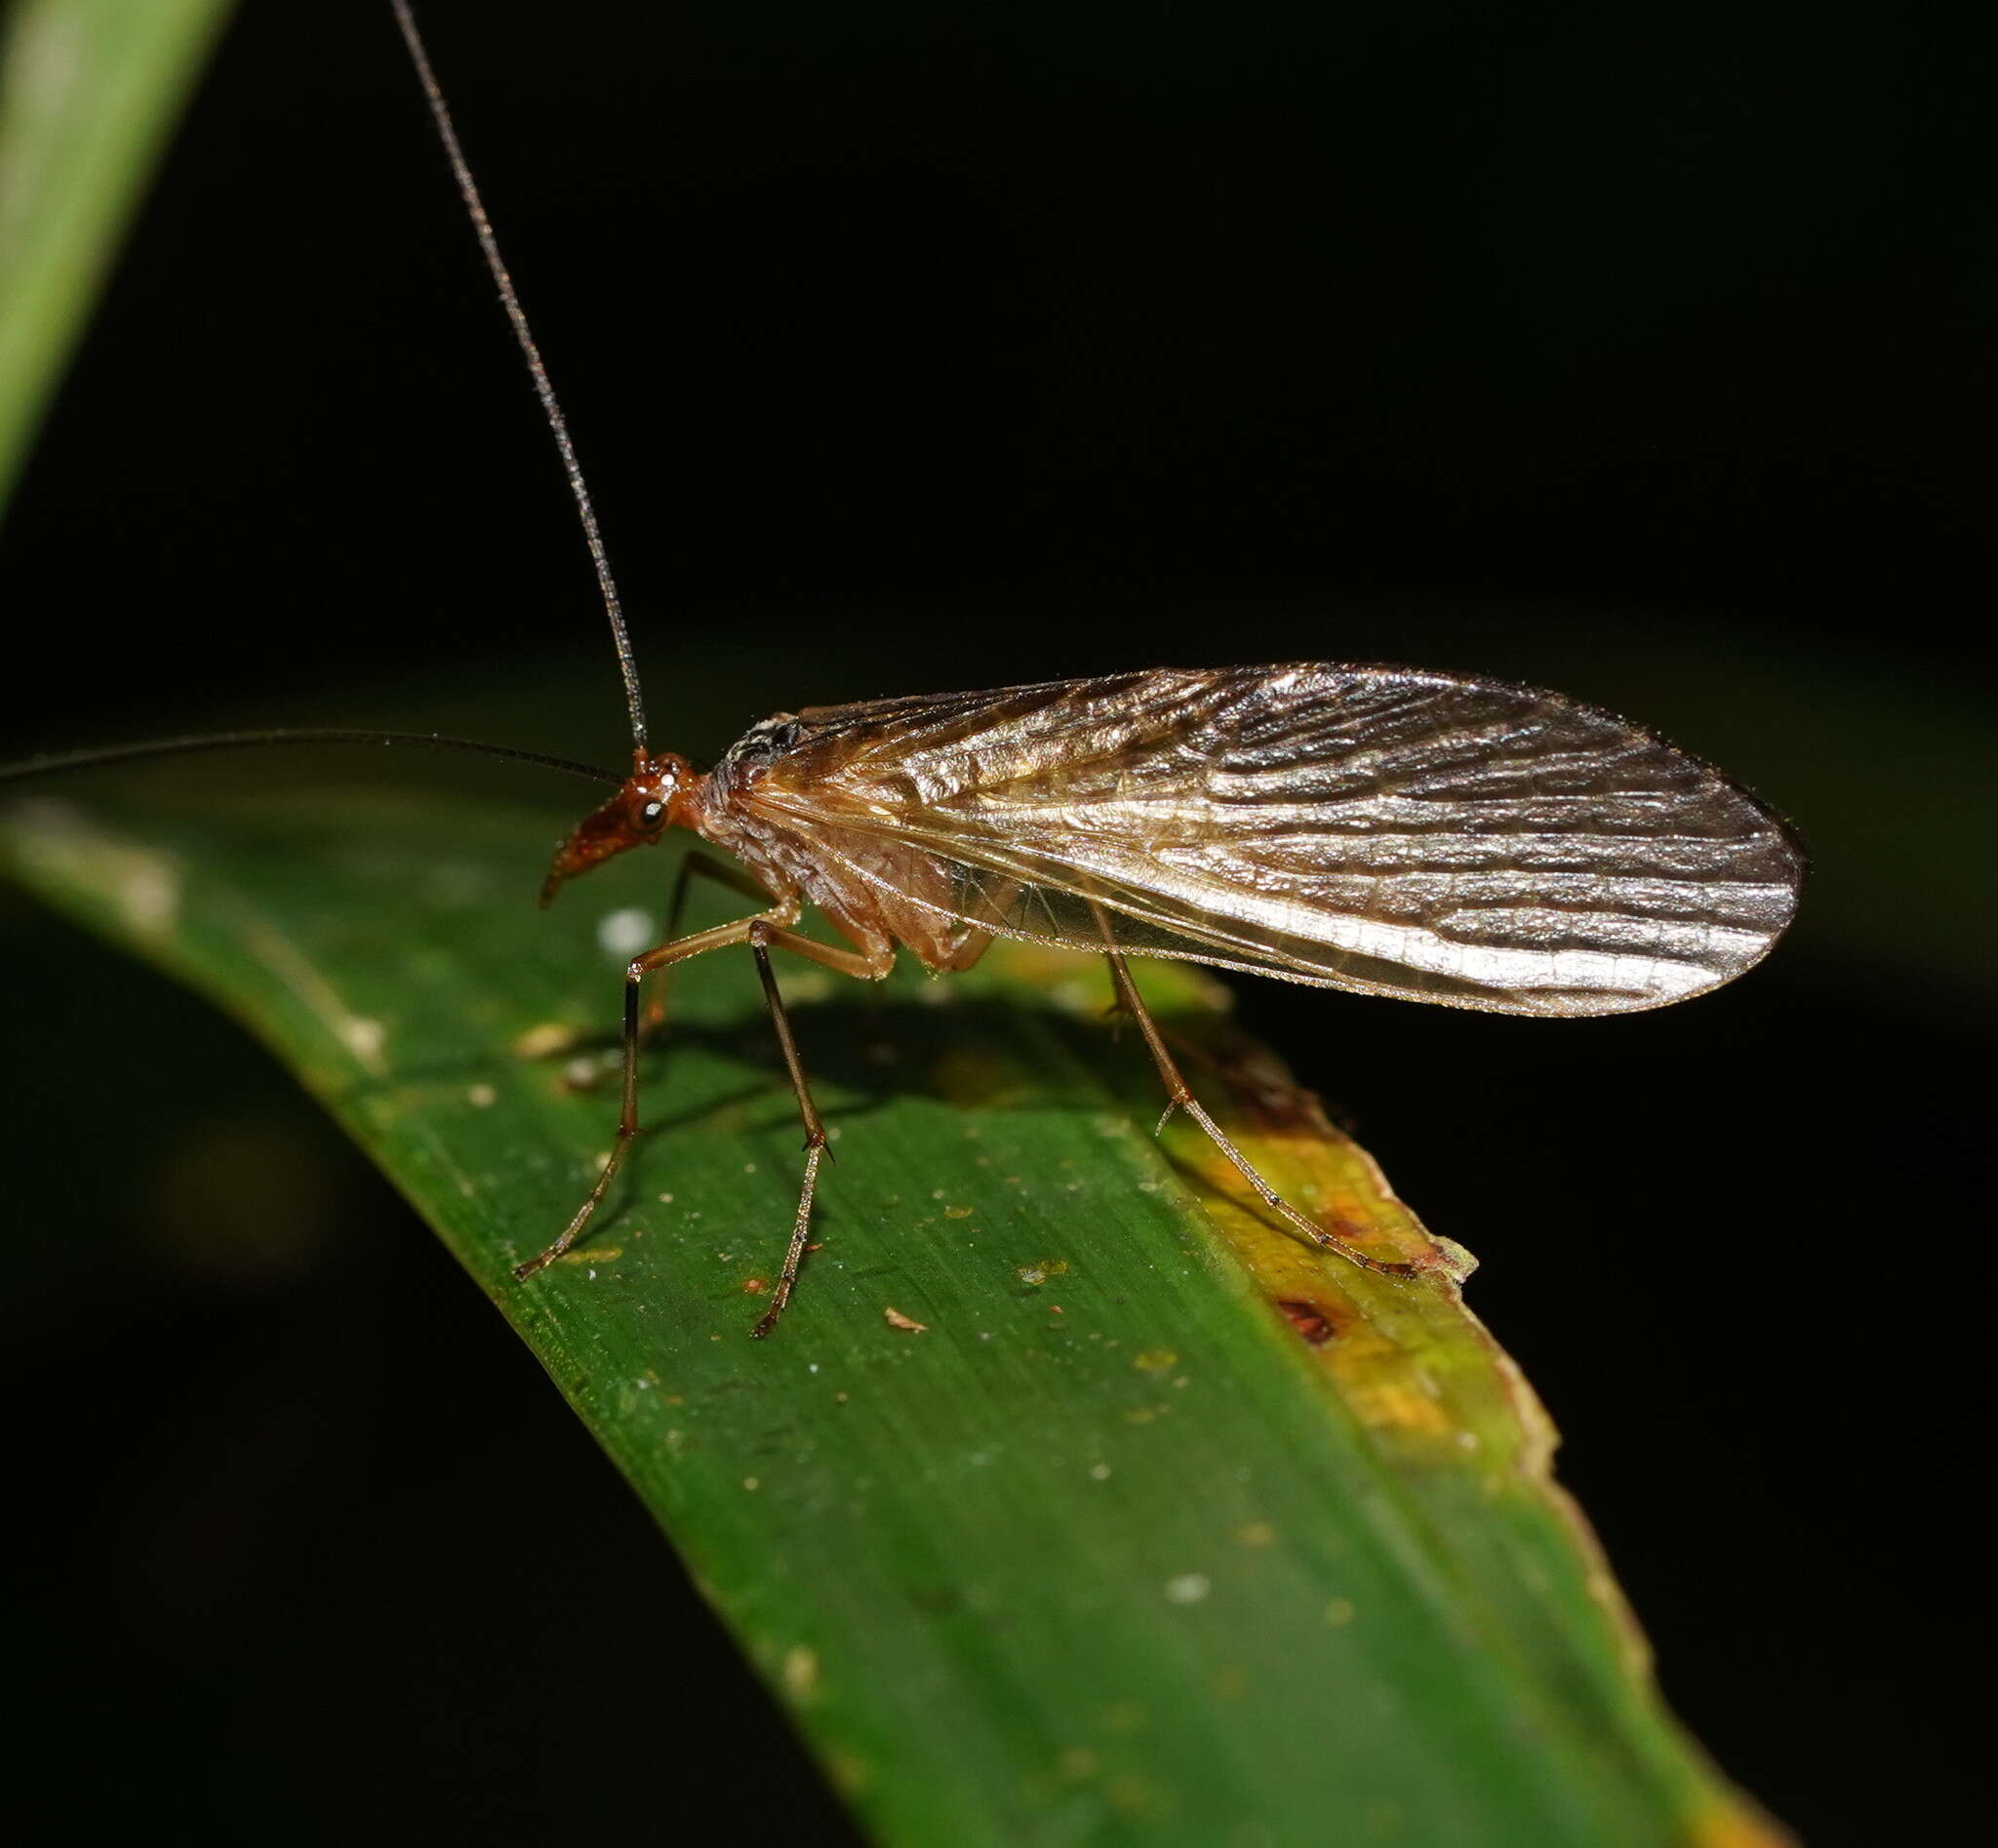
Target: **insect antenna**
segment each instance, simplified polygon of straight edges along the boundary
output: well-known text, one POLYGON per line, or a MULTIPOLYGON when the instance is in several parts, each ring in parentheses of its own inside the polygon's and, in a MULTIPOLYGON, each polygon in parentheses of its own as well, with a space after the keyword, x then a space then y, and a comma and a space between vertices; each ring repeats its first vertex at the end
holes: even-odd
POLYGON ((452 113, 433 70, 409 0, 391 0, 393 11, 425 96, 436 130, 488 267, 529 371, 558 451, 581 523, 613 634, 636 751, 643 756, 649 748, 640 687, 625 620, 592 502, 561 407, 457 133, 452 113))
POLYGON ((342 728, 300 728, 199 735, 51 754, 0 767, 0 782, 4 782, 154 756, 221 749, 261 747, 270 745, 346 743, 460 750, 523 762, 616 786, 624 782, 622 775, 562 757, 443 735, 342 728))

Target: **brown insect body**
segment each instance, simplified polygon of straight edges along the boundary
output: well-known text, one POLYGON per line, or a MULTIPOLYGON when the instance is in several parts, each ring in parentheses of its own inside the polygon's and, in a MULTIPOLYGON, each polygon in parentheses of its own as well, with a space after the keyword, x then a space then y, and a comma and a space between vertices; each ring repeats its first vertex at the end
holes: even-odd
POLYGON ((1564 697, 1496 681, 1398 667, 1303 664, 1200 670, 1162 669, 980 693, 894 699, 780 714, 756 726, 704 777, 670 752, 642 757, 630 782, 565 843, 544 890, 611 854, 683 825, 736 857, 791 921, 808 900, 858 948, 867 976, 886 975, 899 944, 934 972, 969 968, 997 934, 1074 947, 1177 956, 1304 983, 1490 1010, 1573 1017, 1661 1006, 1730 981, 1763 956, 1792 916, 1803 859, 1780 823, 1735 783, 1640 727, 1564 697))
POLYGON ((779 714, 752 728, 709 773, 640 745, 632 777, 562 845, 541 891, 544 904, 567 878, 678 825, 730 852, 748 877, 692 852, 681 862, 664 943, 626 968, 624 1094, 617 1141, 596 1185, 556 1243, 515 1272, 529 1276, 570 1248, 603 1200, 636 1131, 641 984, 684 959, 734 944, 751 946, 806 1130, 807 1162, 789 1251, 758 1336, 774 1329, 800 1272, 825 1138, 770 963, 779 947, 854 977, 881 979, 902 945, 934 973, 969 968, 998 935, 1104 953, 1119 1002, 1135 1018, 1167 1090, 1271 1209, 1311 1240, 1364 1267, 1405 1277, 1420 1266, 1373 1258, 1313 1223, 1270 1188, 1192 1095, 1130 975, 1125 952, 1180 957, 1308 984, 1510 1013, 1578 1018, 1661 1006, 1729 982, 1764 956, 1793 915, 1804 860, 1781 822, 1731 780, 1640 727, 1559 695, 1486 679, 1391 666, 1300 663, 1263 667, 1153 670, 979 693, 899 698, 779 714), (767 904, 755 917, 676 937, 688 877, 700 871, 767 904), (835 950, 790 929, 809 900, 855 947, 835 950))
POLYGON ((669 827, 685 828, 732 855, 775 903, 774 918, 789 923, 808 901, 860 952, 867 977, 884 977, 892 970, 898 946, 908 948, 932 972, 969 968, 991 940, 990 931, 972 933, 950 914, 951 881, 933 857, 906 843, 799 812, 801 756, 789 751, 803 723, 796 715, 780 714, 751 730, 711 772, 699 773, 675 753, 645 753, 621 790, 580 824, 560 849, 541 890, 544 905, 567 879, 627 848, 658 844, 669 827))

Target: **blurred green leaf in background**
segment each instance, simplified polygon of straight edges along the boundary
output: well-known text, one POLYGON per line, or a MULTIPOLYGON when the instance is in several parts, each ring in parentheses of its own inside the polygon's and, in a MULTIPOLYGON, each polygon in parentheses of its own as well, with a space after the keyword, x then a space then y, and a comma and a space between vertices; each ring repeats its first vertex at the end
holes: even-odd
POLYGON ((85 329, 121 237, 229 8, 228 0, 18 0, 6 16, 0 49, 0 507, 4 504, 42 416, 85 329))

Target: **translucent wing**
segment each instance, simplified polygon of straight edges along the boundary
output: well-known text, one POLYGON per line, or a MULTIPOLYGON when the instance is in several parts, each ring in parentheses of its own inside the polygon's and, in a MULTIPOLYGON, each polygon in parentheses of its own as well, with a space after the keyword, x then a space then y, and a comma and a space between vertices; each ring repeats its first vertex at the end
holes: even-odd
MULTIPOLYGON (((759 807, 823 831, 835 854, 840 830, 889 843, 925 867, 923 904, 973 930, 1100 948, 1107 906, 1119 945, 1328 985, 1513 1013, 1589 1016, 1663 1005, 1728 982, 1759 960, 1791 919, 1804 867, 1800 850, 1777 818, 1723 775, 1629 722, 1552 694, 1481 679, 1373 665, 1300 664, 1204 671, 1167 669, 980 694, 925 697, 813 709, 769 727, 742 792, 759 807)), ((868 853, 852 869, 879 885, 896 856, 868 853)))

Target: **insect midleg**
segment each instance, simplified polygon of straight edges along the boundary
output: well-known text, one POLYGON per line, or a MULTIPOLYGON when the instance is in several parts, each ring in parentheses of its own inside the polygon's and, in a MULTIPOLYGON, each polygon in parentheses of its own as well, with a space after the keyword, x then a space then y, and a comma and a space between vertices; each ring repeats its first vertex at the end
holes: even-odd
MULTIPOLYGON (((757 902, 768 903, 774 896, 747 873, 696 848, 684 853, 676 872, 665 920, 664 938, 669 944, 676 939, 692 878, 699 875, 757 902)), ((670 975, 662 969, 653 985, 652 995, 644 1011, 641 1043, 647 1043, 666 1027, 670 975)))
POLYGON ((839 950, 776 927, 761 925, 752 929, 749 939, 775 1029, 805 1126, 807 1162, 789 1246, 770 1307, 753 1328, 752 1339, 763 1339, 773 1332, 792 1294, 805 1255, 819 1161, 829 1153, 825 1132, 816 1107, 769 955, 769 946, 783 947, 841 973, 868 980, 881 973, 869 959, 856 952, 839 950))
MULTIPOLYGON (((1176 1109, 1183 1109, 1258 1194, 1269 1206, 1315 1243, 1369 1270, 1395 1277, 1415 1276, 1420 1267, 1410 1263, 1375 1259, 1320 1227, 1282 1198, 1250 1163, 1191 1093, 1137 987, 1122 954, 1113 947, 1104 951, 1118 999, 1139 1029, 1167 1090, 1170 1103, 1157 1127, 1162 1131, 1176 1109)), ((1109 925, 1099 906, 1093 906, 1108 940, 1109 925)))

